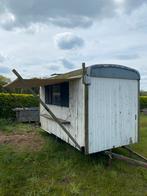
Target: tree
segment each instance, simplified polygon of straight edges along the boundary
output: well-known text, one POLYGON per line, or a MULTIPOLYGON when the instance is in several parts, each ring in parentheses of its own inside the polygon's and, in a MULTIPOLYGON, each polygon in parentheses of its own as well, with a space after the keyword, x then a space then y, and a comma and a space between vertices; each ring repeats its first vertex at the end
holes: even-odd
POLYGON ((141 96, 147 96, 147 91, 141 90, 140 93, 141 96))
MULTIPOLYGON (((22 94, 31 94, 29 89, 27 88, 15 88, 13 89, 7 89, 8 92, 22 94)), ((6 92, 6 91, 3 87, 3 85, 10 83, 12 81, 10 79, 4 76, 0 75, 0 92, 6 92)), ((36 87, 32 88, 35 92, 37 94, 39 94, 39 87, 36 87)))
POLYGON ((4 92, 3 85, 7 84, 12 81, 8 78, 4 76, 0 75, 0 92, 4 92))

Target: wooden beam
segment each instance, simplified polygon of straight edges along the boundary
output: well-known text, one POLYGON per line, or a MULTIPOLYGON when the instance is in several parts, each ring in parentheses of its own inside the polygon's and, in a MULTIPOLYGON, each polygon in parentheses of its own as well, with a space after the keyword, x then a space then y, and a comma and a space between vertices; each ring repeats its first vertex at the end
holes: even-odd
POLYGON ((84 86, 84 119, 85 117, 84 121, 85 137, 85 154, 88 154, 89 152, 89 139, 88 124, 88 86, 85 82, 86 71, 85 64, 86 63, 82 63, 82 82, 84 86))
POLYGON ((147 163, 145 162, 140 161, 127 157, 123 155, 117 154, 109 151, 105 151, 104 153, 109 156, 111 156, 111 157, 116 159, 125 161, 129 163, 137 166, 141 166, 145 168, 147 168, 147 163))
MULTIPOLYGON (((49 108, 36 93, 30 88, 29 89, 30 91, 33 95, 35 97, 39 100, 40 103, 46 110, 54 120, 55 122, 56 120, 56 122, 68 136, 73 142, 80 151, 81 149, 81 148, 79 144, 78 144, 74 138, 65 127, 55 115, 49 108)), ((25 82, 24 80, 18 72, 14 69, 12 70, 13 72, 17 77, 20 81, 21 82, 22 82, 25 87, 25 82)))
MULTIPOLYGON (((39 115, 50 120, 54 121, 54 119, 50 116, 47 114, 41 114, 39 115)), ((58 121, 59 119, 61 123, 64 124, 70 124, 70 121, 65 120, 58 118, 58 121)))
POLYGON ((130 148, 126 146, 123 146, 123 148, 127 150, 133 154, 137 156, 147 162, 147 158, 146 158, 138 153, 134 151, 130 148))

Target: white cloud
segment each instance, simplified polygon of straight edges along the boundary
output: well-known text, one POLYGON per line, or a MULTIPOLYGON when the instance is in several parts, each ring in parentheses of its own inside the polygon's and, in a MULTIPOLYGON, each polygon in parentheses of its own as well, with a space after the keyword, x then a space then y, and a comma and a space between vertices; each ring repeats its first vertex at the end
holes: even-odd
POLYGON ((63 64, 64 68, 68 69, 72 69, 75 68, 74 64, 68 60, 64 58, 63 58, 61 59, 60 60, 62 64, 63 64))
POLYGON ((0 53, 0 63, 4 62, 6 58, 3 54, 0 53))
POLYGON ((139 54, 135 53, 133 54, 125 53, 121 53, 123 54, 118 54, 115 56, 117 59, 124 60, 131 60, 134 59, 132 60, 137 59, 140 57, 139 54))
POLYGON ((91 18, 84 16, 73 16, 72 18, 68 17, 67 18, 63 17, 57 18, 50 18, 49 20, 51 23, 60 27, 72 28, 79 27, 86 28, 90 27, 93 23, 93 20, 91 18))
MULTIPOLYGON (((10 69, 15 68, 25 77, 47 77, 53 72, 62 73, 67 71, 70 69, 81 67, 81 63, 85 61, 87 66, 90 65, 100 63, 114 63, 129 66, 135 68, 140 71, 141 75, 145 74, 141 83, 142 88, 147 89, 147 65, 146 67, 147 58, 146 54, 147 48, 147 0, 141 0, 77 0, 73 1, 65 0, 31 0, 27 1, 15 0, 0 0, 0 28, 0 51, 2 51, 1 60, 4 66, 10 69), (59 38, 55 41, 58 48, 55 45, 53 38, 59 38), (2 54, 7 54, 8 58, 2 54), (68 34, 64 32, 73 32, 68 34)), ((8 77, 14 78, 15 76, 9 72, 5 74, 8 77)))
POLYGON ((0 66, 0 75, 3 74, 9 73, 10 71, 9 67, 8 67, 1 65, 0 66))
POLYGON ((53 71, 58 72, 60 68, 60 66, 56 65, 50 65, 45 67, 47 68, 45 69, 50 69, 48 70, 53 71))
POLYGON ((131 11, 135 9, 137 9, 144 4, 146 4, 147 2, 146 0, 124 0, 124 2, 125 12, 129 13, 131 11))
POLYGON ((7 30, 11 30, 13 27, 15 23, 15 16, 11 13, 7 12, 0 15, 0 24, 3 28, 7 30))
POLYGON ((77 0, 73 1, 65 0, 31 0, 27 1, 13 0, 2 0, 1 5, 1 12, 5 13, 9 13, 9 15, 13 15, 15 17, 15 21, 10 21, 6 24, 7 29, 15 27, 21 27, 25 26, 25 27, 30 25, 33 23, 52 23, 61 26, 73 27, 76 26, 89 26, 90 22, 89 24, 90 19, 95 18, 93 17, 102 18, 106 18, 114 15, 115 13, 115 5, 113 1, 114 0, 93 0, 92 3, 88 0, 77 0), (13 22, 13 26, 12 27, 12 22, 13 22))
POLYGON ((78 48, 82 47, 84 44, 84 40, 80 37, 70 32, 63 32, 65 33, 60 33, 56 35, 55 35, 54 39, 56 46, 60 49, 66 50, 78 48))
POLYGON ((8 30, 10 30, 16 27, 28 27, 34 23, 38 23, 53 24, 62 27, 72 28, 75 27, 89 27, 95 20, 99 20, 116 16, 117 12, 116 10, 123 10, 123 12, 129 13, 133 10, 137 8, 144 3, 146 3, 146 0, 94 0, 90 1, 88 0, 76 0, 72 1, 66 0, 31 0, 27 1, 15 0, 1 0, 0 5, 0 14, 3 19, 3 21, 1 24, 2 27, 8 30))

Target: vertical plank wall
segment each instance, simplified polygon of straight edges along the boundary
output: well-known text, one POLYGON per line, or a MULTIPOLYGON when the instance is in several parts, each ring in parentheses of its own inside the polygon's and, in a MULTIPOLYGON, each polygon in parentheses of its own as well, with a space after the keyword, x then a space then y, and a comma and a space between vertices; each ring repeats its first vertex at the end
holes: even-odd
POLYGON ((97 152, 129 144, 130 143, 134 143, 138 141, 138 81, 134 80, 121 79, 99 78, 91 77, 91 84, 89 87, 89 153, 97 152))
MULTIPOLYGON (((83 99, 84 93, 84 87, 81 79, 76 79, 69 82, 69 107, 64 107, 52 105, 48 105, 49 107, 56 116, 61 119, 65 120, 70 121, 70 125, 65 125, 65 126, 76 140, 81 147, 85 146, 84 126, 84 113, 83 115, 84 109, 84 97, 83 99)), ((41 106, 40 105, 40 120, 42 128, 43 129, 48 132, 53 134, 70 144, 74 146, 76 145, 73 143, 59 126, 57 123, 42 116, 41 115, 44 114, 48 114, 46 110, 41 106)), ((40 96, 44 101, 45 99, 45 94, 44 87, 40 87, 40 96)))

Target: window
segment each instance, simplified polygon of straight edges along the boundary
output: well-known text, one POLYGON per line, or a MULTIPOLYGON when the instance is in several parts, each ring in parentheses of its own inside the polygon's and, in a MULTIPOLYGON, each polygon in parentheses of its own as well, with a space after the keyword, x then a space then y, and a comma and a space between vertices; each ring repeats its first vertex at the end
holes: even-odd
POLYGON ((67 82, 63 82, 65 83, 51 85, 45 86, 45 103, 48 104, 56 105, 61 106, 69 107, 69 83, 67 82))
POLYGON ((52 88, 52 104, 56 105, 60 105, 61 101, 61 90, 60 85, 53 85, 52 88))

